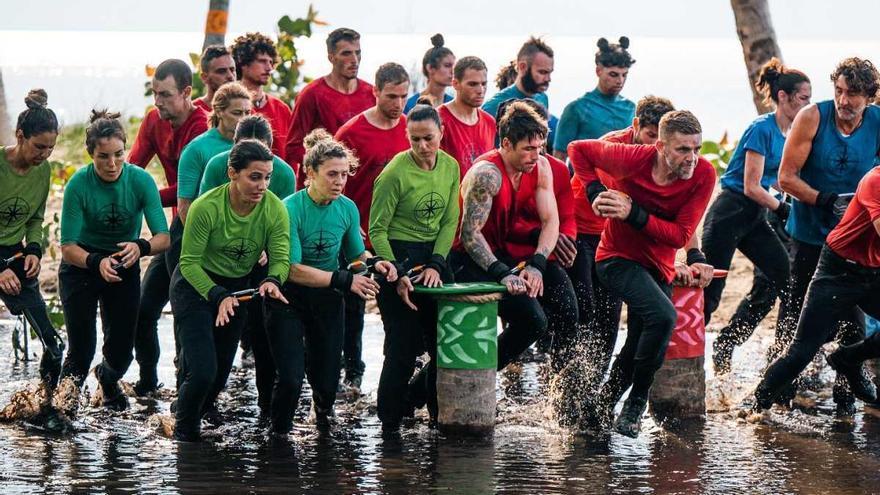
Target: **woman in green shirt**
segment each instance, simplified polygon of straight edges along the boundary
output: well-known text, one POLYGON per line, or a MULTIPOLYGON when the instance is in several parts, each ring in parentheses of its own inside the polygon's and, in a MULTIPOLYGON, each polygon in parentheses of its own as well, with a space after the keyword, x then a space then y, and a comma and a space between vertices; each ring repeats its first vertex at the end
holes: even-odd
POLYGON ((33 89, 25 99, 27 108, 18 116, 15 134, 17 144, 6 147, 0 146, 0 231, 0 299, 13 314, 24 315, 42 342, 43 353, 40 365, 41 380, 49 390, 55 387, 59 377, 64 344, 50 321, 44 300, 40 292, 38 276, 41 266, 43 236, 42 225, 50 183, 51 172, 48 159, 54 149, 58 133, 58 121, 54 112, 47 108, 47 93, 41 89, 33 89))
POLYGON ((425 383, 416 383, 415 387, 426 387, 428 409, 432 419, 436 419, 436 327, 437 305, 431 298, 412 294, 414 283, 436 288, 453 279, 445 260, 454 240, 459 218, 459 201, 460 172, 457 161, 439 148, 442 135, 442 124, 437 111, 429 105, 418 105, 407 115, 407 134, 412 148, 395 156, 376 179, 370 213, 369 235, 377 255, 394 262, 402 274, 410 270, 419 272, 412 278, 404 275, 395 284, 384 283, 377 299, 385 328, 384 361, 377 398, 378 414, 385 431, 397 430, 403 417, 412 413, 412 407, 407 404, 407 384, 413 372, 416 357, 427 349, 431 357, 425 383))
POLYGON ((225 385, 235 354, 242 328, 247 318, 247 310, 235 293, 249 288, 249 275, 263 251, 268 254, 268 276, 258 286, 258 295, 287 302, 280 289, 282 280, 286 280, 290 268, 288 262, 290 239, 287 212, 279 199, 267 190, 272 168, 272 152, 262 143, 255 140, 243 140, 233 146, 229 160, 229 183, 208 192, 193 202, 185 224, 180 261, 172 276, 170 298, 177 329, 177 343, 179 347, 178 392, 176 415, 175 439, 194 442, 200 438, 200 419, 225 385))
POLYGON ((68 334, 69 346, 61 376, 72 376, 80 387, 84 381, 96 350, 96 312, 100 302, 103 327, 102 362, 94 369, 102 394, 104 407, 117 410, 124 410, 129 402, 117 383, 131 364, 140 295, 140 258, 165 251, 169 244, 168 229, 157 186, 150 175, 145 170, 124 162, 126 134, 119 120, 119 114, 93 111, 86 133, 85 147, 94 162, 76 171, 67 185, 63 200, 61 220, 62 262, 59 269, 59 288, 68 334), (140 237, 144 217, 153 236, 148 240, 140 237))
POLYGON ((312 411, 319 430, 329 430, 339 377, 344 327, 343 294, 350 291, 364 299, 375 297, 379 289, 379 284, 368 275, 355 274, 347 269, 339 269, 340 252, 348 262, 361 261, 378 274, 392 281, 397 280, 397 272, 392 264, 377 257, 369 258, 360 233, 358 209, 352 200, 342 195, 346 183, 357 162, 351 152, 322 129, 317 129, 305 137, 306 154, 303 160, 309 186, 284 200, 290 223, 289 276, 282 290, 288 299, 283 303, 268 300, 266 307, 266 331, 277 375, 271 403, 271 431, 284 436, 291 430, 293 415, 301 393, 303 376, 307 372, 312 391, 312 411), (306 369, 305 354, 309 358, 306 369))

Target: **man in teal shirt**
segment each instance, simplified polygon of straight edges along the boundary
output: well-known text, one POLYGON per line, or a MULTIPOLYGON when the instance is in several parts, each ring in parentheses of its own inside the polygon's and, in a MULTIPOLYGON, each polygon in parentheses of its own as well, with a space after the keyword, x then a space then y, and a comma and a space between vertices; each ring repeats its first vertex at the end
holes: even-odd
POLYGON ((625 128, 630 125, 635 115, 635 103, 620 95, 628 76, 629 69, 635 62, 627 50, 630 40, 626 37, 621 37, 618 44, 611 44, 603 37, 597 43, 599 50, 596 54, 595 59, 598 84, 596 88, 566 106, 557 127, 554 144, 554 156, 562 160, 567 158, 566 150, 569 143, 576 140, 597 139, 609 132, 625 128))
POLYGON ((551 80, 551 75, 554 69, 554 51, 542 40, 531 36, 528 41, 524 43, 517 54, 516 67, 517 76, 514 83, 498 92, 483 105, 482 109, 496 118, 497 109, 502 102, 512 99, 519 99, 530 98, 536 101, 549 110, 549 102, 546 93, 551 80))

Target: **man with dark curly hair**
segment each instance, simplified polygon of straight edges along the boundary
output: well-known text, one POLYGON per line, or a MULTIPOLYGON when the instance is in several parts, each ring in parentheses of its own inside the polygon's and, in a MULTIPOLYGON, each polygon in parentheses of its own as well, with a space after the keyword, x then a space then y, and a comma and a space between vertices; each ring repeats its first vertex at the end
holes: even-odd
POLYGON ((231 49, 237 74, 239 79, 252 94, 253 108, 254 113, 264 116, 269 122, 273 132, 272 149, 273 154, 283 156, 291 119, 291 111, 288 105, 278 98, 268 94, 263 89, 269 82, 271 74, 278 62, 278 56, 273 40, 260 33, 248 33, 235 39, 231 49))
POLYGON ((567 146, 572 141, 586 139, 597 139, 609 132, 627 127, 634 117, 635 103, 620 95, 628 76, 629 69, 635 62, 627 50, 631 41, 623 35, 617 44, 610 44, 606 38, 600 38, 597 43, 599 49, 595 56, 596 74, 598 78, 597 87, 567 105, 564 110, 557 127, 553 147, 555 157, 565 160, 567 156, 567 146))
MULTIPOLYGON (((362 112, 372 107, 376 102, 372 85, 357 77, 361 59, 360 36, 358 32, 348 28, 339 28, 329 34, 326 41, 328 59, 333 66, 330 73, 309 83, 298 95, 294 104, 293 116, 289 128, 289 137, 286 141, 285 157, 287 162, 296 166, 301 164, 305 151, 303 144, 304 137, 315 128, 323 127, 332 135, 336 133, 342 125, 362 112)), ((302 188, 305 178, 305 173, 300 166, 298 177, 298 188, 302 188)))
MULTIPOLYGON (((873 167, 880 148, 880 108, 870 104, 880 90, 880 74, 869 60, 852 57, 843 60, 831 75, 835 98, 804 107, 797 115, 788 136, 781 161, 778 180, 780 187, 794 198, 786 228, 792 237, 791 254, 792 295, 783 317, 797 319, 811 280, 819 263, 828 264, 821 256, 828 235, 838 222, 842 211, 861 180, 873 167)), ((787 347, 786 351, 767 370, 755 393, 757 409, 766 409, 782 395, 787 399, 785 391, 818 350, 813 348, 811 327, 802 320, 793 341, 777 338, 776 354, 787 347), (806 355, 807 361, 801 365, 806 355)), ((839 340, 844 344, 851 344, 861 339, 864 333, 862 314, 853 305, 835 313, 835 324, 839 323, 839 340)), ((854 413, 854 401, 848 388, 840 378, 834 388, 834 398, 840 412, 854 413)), ((855 373, 867 380, 860 367, 855 373)), ((804 310, 803 315, 809 314, 809 304, 804 310)))

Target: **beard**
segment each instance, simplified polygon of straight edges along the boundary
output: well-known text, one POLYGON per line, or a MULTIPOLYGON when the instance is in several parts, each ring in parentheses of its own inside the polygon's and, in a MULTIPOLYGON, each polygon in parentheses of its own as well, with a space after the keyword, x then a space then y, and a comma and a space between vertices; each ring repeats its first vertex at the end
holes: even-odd
POLYGON ((543 85, 538 85, 532 76, 531 70, 531 66, 528 66, 526 72, 522 78, 522 83, 523 87, 528 94, 533 94, 544 91, 543 85))

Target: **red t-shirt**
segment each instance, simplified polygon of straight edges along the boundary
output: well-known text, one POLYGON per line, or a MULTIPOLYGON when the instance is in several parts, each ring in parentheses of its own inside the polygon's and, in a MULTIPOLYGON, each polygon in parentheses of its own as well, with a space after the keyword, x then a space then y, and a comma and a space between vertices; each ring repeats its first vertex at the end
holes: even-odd
MULTIPOLYGON (((587 187, 575 176, 570 179, 574 197, 575 211, 577 223, 577 230, 579 234, 600 235, 605 227, 606 219, 598 216, 593 212, 587 193, 587 187)), ((629 144, 633 144, 634 134, 634 129, 630 126, 624 129, 610 132, 600 138, 605 141, 629 144)), ((615 189, 612 178, 600 170, 596 170, 603 185, 610 189, 615 189)))
MULTIPOLYGON (((343 125, 336 133, 335 139, 343 143, 351 149, 358 157, 359 167, 355 175, 349 177, 344 193, 349 198, 354 201, 359 210, 361 227, 365 233, 369 231, 369 215, 372 198, 373 187, 375 180, 390 160, 400 152, 409 148, 409 142, 406 133, 406 118, 402 115, 397 125, 391 129, 380 129, 369 122, 363 112, 343 125)), ((366 245, 370 247, 368 240, 366 245)))
POLYGON ((211 104, 207 102, 206 102, 204 98, 200 97, 201 98, 194 99, 193 102, 194 105, 203 109, 206 113, 210 115, 210 114, 213 110, 211 104))
MULTIPOLYGON (((292 114, 289 106, 277 97, 265 94, 266 102, 261 108, 253 107, 253 112, 266 118, 271 126, 273 136, 272 145, 272 152, 277 156, 283 156, 288 138, 288 132, 292 114)), ((288 162, 295 169, 299 162, 294 163, 288 162)))
MULTIPOLYGON (((518 204, 516 215, 507 237, 506 248, 509 255, 517 261, 525 259, 534 254, 537 245, 532 233, 542 227, 534 195, 533 195, 523 204, 518 204)), ((560 235, 566 235, 573 238, 577 233, 577 227, 575 217, 575 202, 571 185, 569 171, 563 162, 552 156, 545 155, 549 162, 553 175, 554 194, 556 198, 560 224, 560 235)), ((477 161, 485 159, 481 156, 477 161)), ((550 259, 555 259, 552 254, 550 259)))
POLYGON ((595 169, 602 169, 616 181, 616 190, 626 193, 639 205, 649 213, 648 223, 639 231, 622 220, 609 220, 602 234, 596 255, 596 261, 617 257, 628 259, 639 263, 663 278, 669 284, 674 278, 674 264, 676 251, 684 246, 694 233, 705 211, 713 191, 716 180, 714 169, 708 161, 700 157, 691 178, 687 180, 677 180, 668 185, 660 186, 653 180, 652 171, 657 155, 657 148, 647 145, 630 145, 599 140, 583 140, 569 143, 568 154, 576 174, 585 185, 599 178, 595 169))
POLYGON ((858 185, 855 195, 840 222, 827 236, 826 241, 830 248, 840 256, 867 267, 880 268, 880 236, 873 224, 880 216, 880 167, 875 167, 864 176, 858 185))
POLYGON ((157 108, 152 108, 147 114, 142 122, 128 156, 128 162, 145 168, 154 156, 157 156, 164 170, 168 187, 159 190, 163 207, 172 207, 177 205, 177 175, 178 163, 182 149, 194 138, 208 130, 207 115, 202 107, 195 106, 194 110, 179 128, 173 129, 169 121, 161 119, 157 108))
POLYGON ((494 145, 496 130, 496 124, 495 119, 483 110, 478 109, 478 122, 473 125, 466 124, 453 115, 446 105, 440 105, 439 114, 444 127, 440 147, 458 161, 462 179, 472 165, 476 162, 476 158, 494 149, 494 145))
POLYGON ((350 94, 341 93, 327 84, 323 76, 308 84, 296 97, 287 137, 287 142, 284 156, 289 164, 300 168, 298 176, 298 188, 301 188, 305 177, 300 167, 305 151, 303 144, 304 137, 315 128, 323 127, 333 136, 341 126, 362 112, 374 106, 376 101, 372 85, 358 78, 356 90, 350 94))

